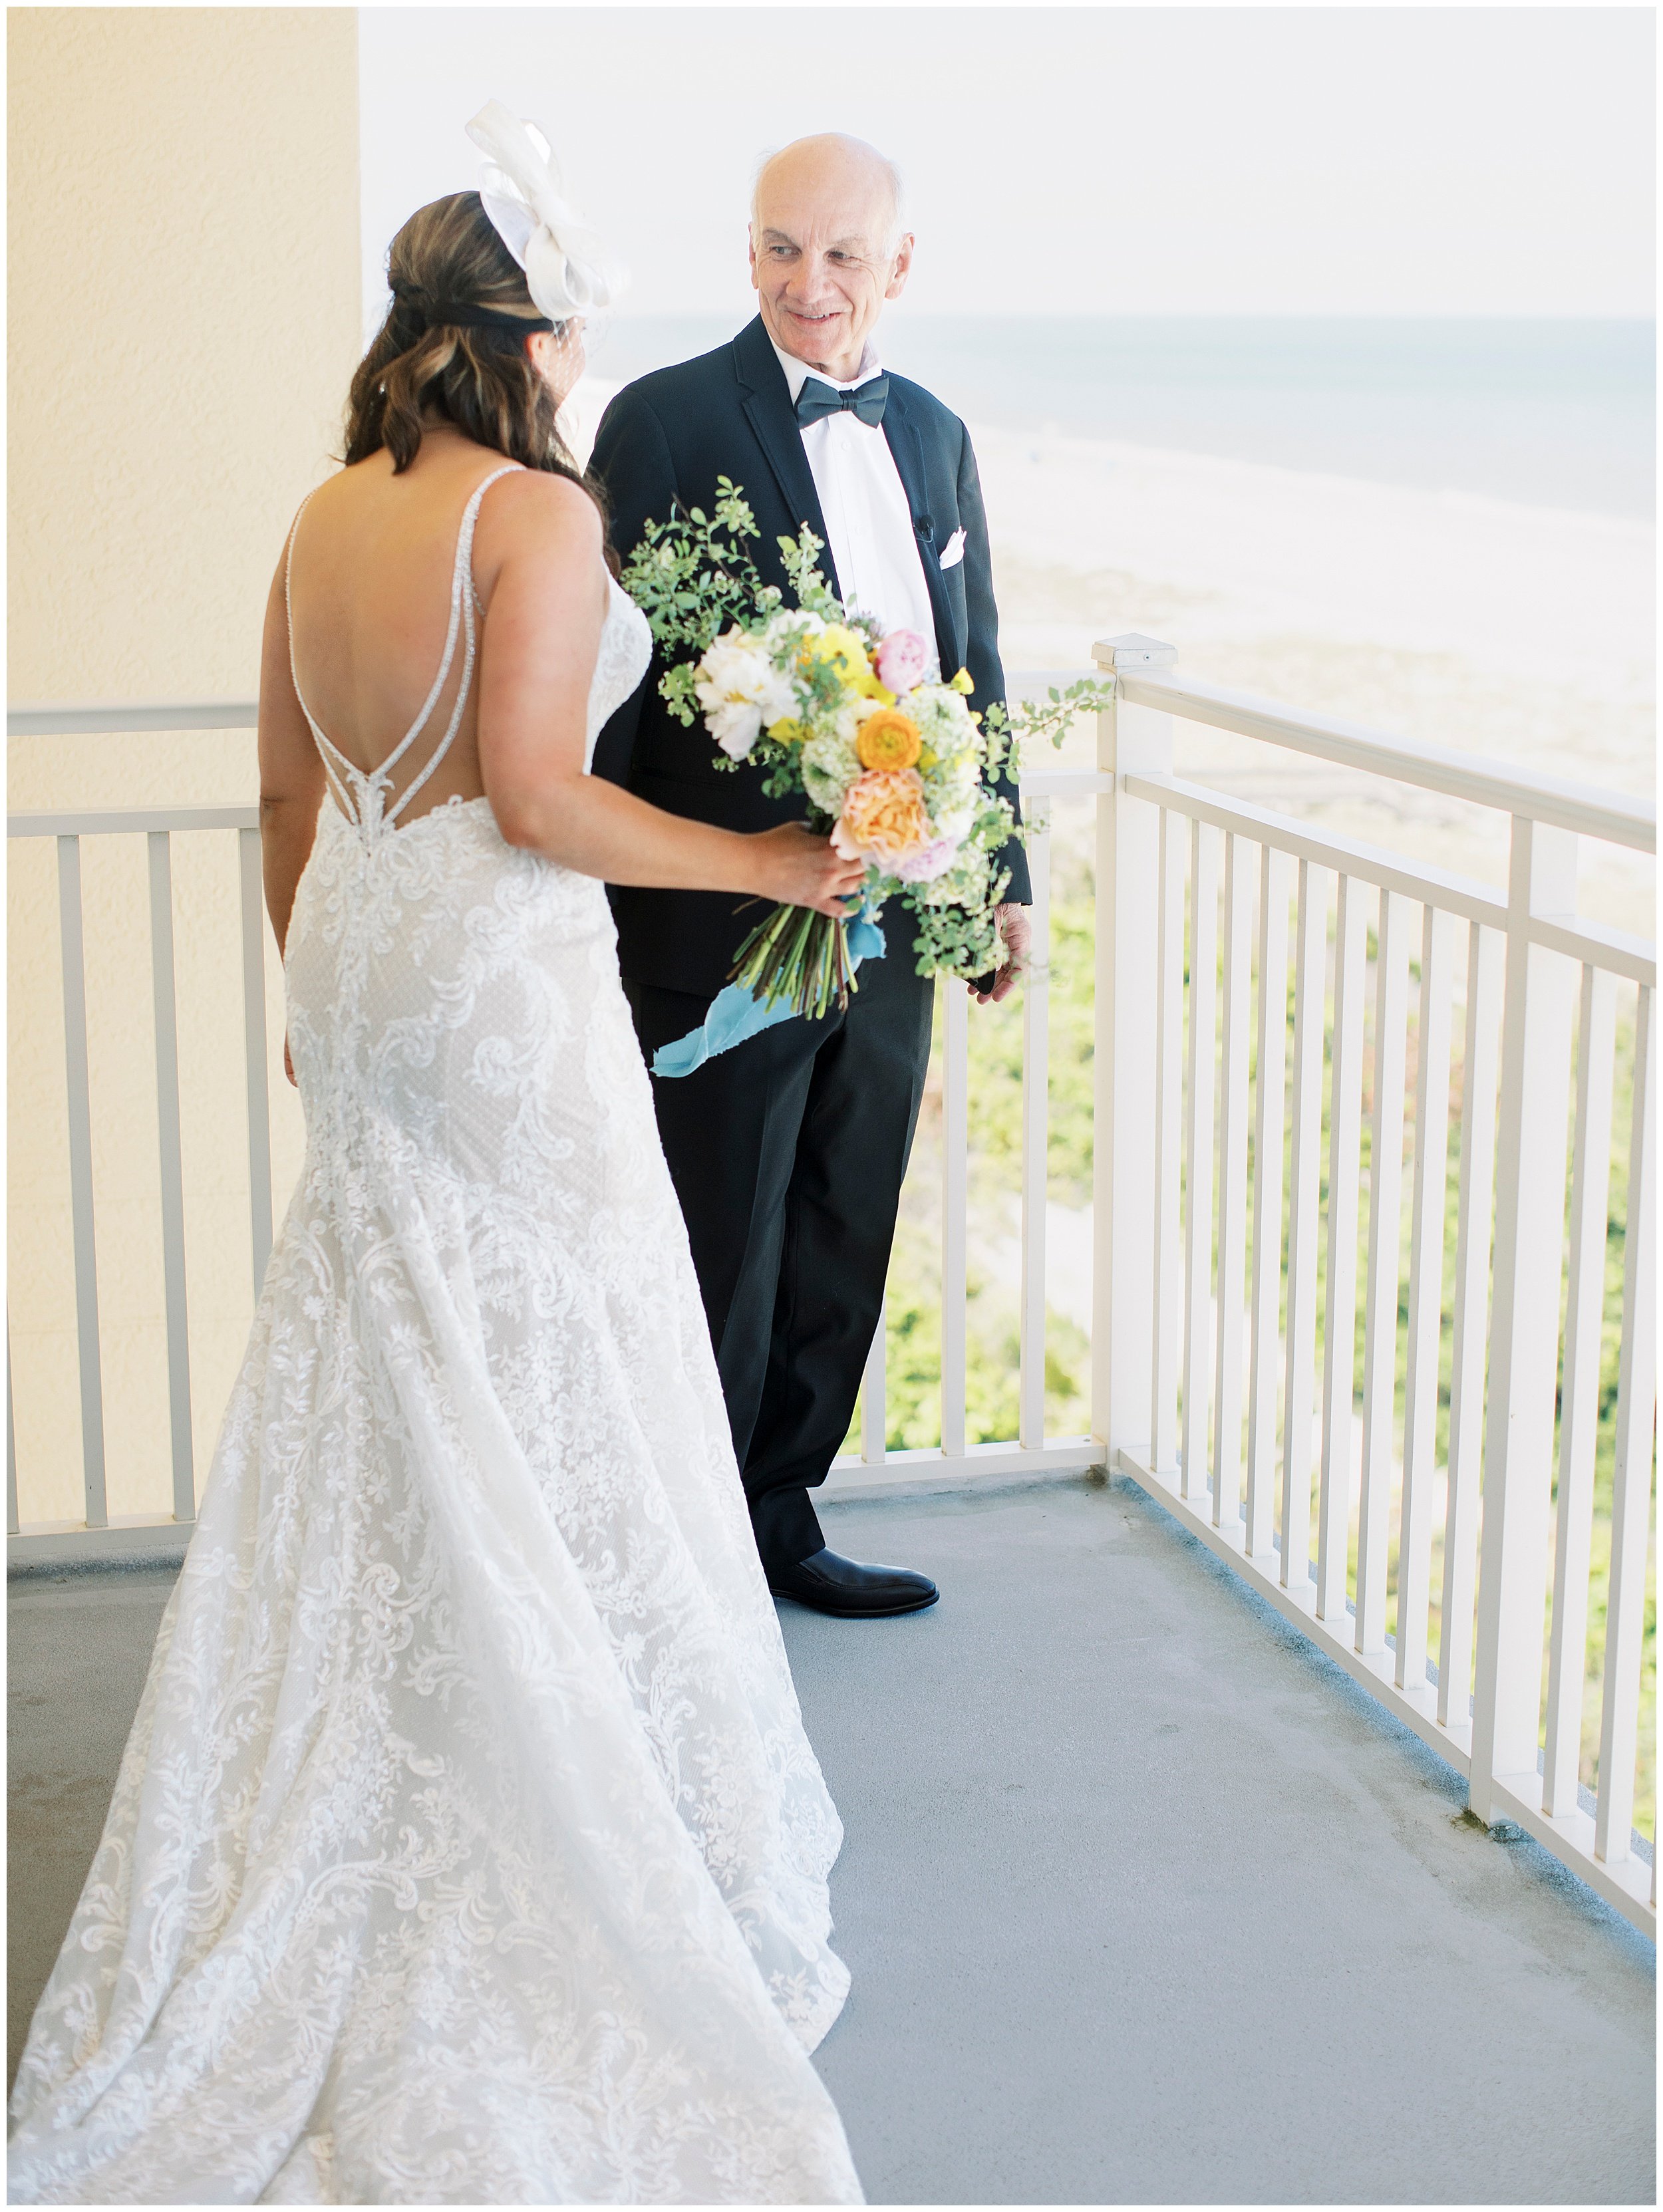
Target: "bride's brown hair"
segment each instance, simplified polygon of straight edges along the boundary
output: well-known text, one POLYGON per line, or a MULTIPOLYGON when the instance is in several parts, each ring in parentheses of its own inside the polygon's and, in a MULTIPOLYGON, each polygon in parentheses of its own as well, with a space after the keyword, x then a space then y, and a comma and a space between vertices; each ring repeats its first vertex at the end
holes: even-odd
POLYGON ((476 191, 451 195, 417 211, 399 231, 389 251, 388 277, 393 297, 386 320, 353 377, 348 402, 344 462, 352 465, 384 448, 391 454, 395 475, 408 467, 421 447, 424 410, 451 422, 467 437, 531 468, 562 474, 583 485, 606 517, 606 504, 594 483, 579 469, 558 432, 556 398, 527 356, 525 337, 547 326, 530 297, 523 272, 491 223, 476 191), (443 321, 446 308, 487 312, 499 319, 490 325, 443 321))

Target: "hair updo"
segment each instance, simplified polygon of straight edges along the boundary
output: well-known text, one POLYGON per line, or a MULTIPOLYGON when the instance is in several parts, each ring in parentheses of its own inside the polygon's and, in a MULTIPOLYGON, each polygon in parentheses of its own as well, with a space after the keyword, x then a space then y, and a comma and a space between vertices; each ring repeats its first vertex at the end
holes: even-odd
POLYGON ((401 228, 389 248, 388 276, 393 297, 387 319, 353 377, 348 404, 344 461, 350 465, 384 448, 392 455, 395 475, 408 468, 422 445, 424 410, 449 422, 466 436, 528 467, 566 476, 583 484, 606 512, 593 483, 578 470, 557 429, 556 397, 532 362, 515 322, 525 321, 527 334, 544 327, 520 267, 490 222, 476 191, 446 197, 418 210, 401 228), (465 304, 502 319, 490 324, 454 324, 435 319, 445 307, 465 304))

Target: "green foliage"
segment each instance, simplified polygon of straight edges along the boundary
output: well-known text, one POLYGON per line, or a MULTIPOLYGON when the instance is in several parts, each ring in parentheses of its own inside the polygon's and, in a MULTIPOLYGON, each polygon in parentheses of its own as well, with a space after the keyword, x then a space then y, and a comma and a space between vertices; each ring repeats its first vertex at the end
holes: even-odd
POLYGON ((984 903, 939 905, 923 904, 911 891, 902 891, 902 901, 911 910, 916 933, 912 940, 917 973, 923 977, 941 973, 970 981, 985 975, 996 965, 997 937, 995 909, 1010 880, 1008 870, 989 878, 984 903))
POLYGON ((1026 745, 1047 738, 1056 748, 1061 746, 1079 714, 1105 711, 1115 701, 1116 689, 1113 683, 1083 678, 1062 690, 1050 686, 1046 702, 1022 701, 1014 716, 996 704, 988 711, 990 722, 996 715, 1011 738, 1026 745))
POLYGON ((777 608, 783 597, 777 586, 764 586, 743 540, 759 536, 753 515, 740 489, 725 476, 718 478, 718 496, 713 519, 698 507, 684 511, 677 505, 665 521, 649 521, 621 575, 624 586, 645 615, 656 645, 666 659, 675 661, 661 680, 660 692, 678 720, 690 727, 698 714, 693 690, 693 665, 724 629, 777 608))
MULTIPOLYGON (((938 1256, 932 1241, 913 1223, 904 1221, 899 1229, 888 1285, 886 1343, 886 1440, 888 1449, 929 1449, 941 1439, 941 1314, 938 1256)), ((1018 1434, 1020 1334, 1011 1307, 991 1296, 992 1286, 973 1273, 969 1282, 966 1338, 966 1437, 971 1443, 1008 1441, 1018 1434)), ((1082 1330, 1054 1311, 1048 1316, 1045 1368, 1047 1429, 1052 1434, 1080 1433, 1086 1427, 1089 1343, 1082 1330)), ((858 1415, 843 1449, 859 1451, 858 1415)))
POLYGON ((844 621, 844 611, 817 568, 818 555, 824 550, 824 544, 804 522, 796 538, 783 534, 777 539, 783 565, 801 608, 830 623, 844 621))

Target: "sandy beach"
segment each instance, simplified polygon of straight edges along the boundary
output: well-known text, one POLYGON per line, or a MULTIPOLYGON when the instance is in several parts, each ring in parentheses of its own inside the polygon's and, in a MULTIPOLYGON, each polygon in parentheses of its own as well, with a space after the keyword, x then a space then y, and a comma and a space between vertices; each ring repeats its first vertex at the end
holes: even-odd
POLYGON ((1191 642, 1303 634, 1337 644, 1458 656, 1484 673, 1591 687, 1607 696, 1650 698, 1654 532, 1627 518, 1528 508, 1463 493, 1427 491, 1140 447, 982 430, 975 434, 996 544, 1004 557, 1173 593, 1191 642))

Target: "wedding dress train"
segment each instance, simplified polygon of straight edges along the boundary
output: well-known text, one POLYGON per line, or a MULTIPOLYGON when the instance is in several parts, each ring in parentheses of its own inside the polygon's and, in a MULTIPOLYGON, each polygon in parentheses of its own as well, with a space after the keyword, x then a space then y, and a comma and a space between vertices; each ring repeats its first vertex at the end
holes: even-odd
MULTIPOLYGON (((848 1974, 830 1948, 826 1879, 842 1832, 807 1739, 747 1519, 700 1298, 624 998, 602 884, 505 845, 486 801, 450 802, 399 828, 389 776, 354 771, 314 723, 332 786, 295 901, 286 957, 289 1038, 308 1126, 307 1163, 271 1261, 192 1544, 164 1621, 98 1854, 31 2033, 13 2094, 12 2197, 34 2202, 779 2203, 860 2201, 840 2121, 807 2057, 839 2012, 848 1974)), ((642 677, 649 647, 641 615, 614 586, 588 707, 588 741, 642 677)), ((459 536, 445 663, 409 745, 441 697, 463 631, 454 736, 474 667, 473 525, 490 477, 472 498, 459 536)))

